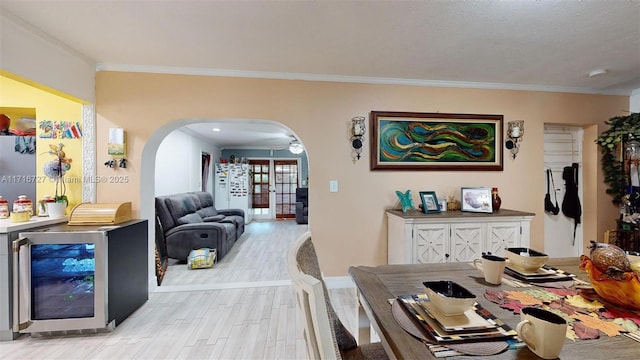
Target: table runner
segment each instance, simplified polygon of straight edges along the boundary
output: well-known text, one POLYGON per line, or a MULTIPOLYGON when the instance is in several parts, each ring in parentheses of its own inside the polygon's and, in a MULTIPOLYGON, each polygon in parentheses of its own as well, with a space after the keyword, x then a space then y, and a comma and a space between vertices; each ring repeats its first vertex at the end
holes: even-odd
POLYGON ((599 338, 601 333, 611 337, 620 335, 624 333, 638 331, 640 327, 640 313, 623 309, 603 302, 597 295, 578 289, 530 288, 522 290, 495 290, 487 289, 483 295, 486 299, 497 304, 503 308, 512 310, 515 314, 519 314, 522 308, 528 306, 540 307, 553 312, 563 317, 568 322, 567 337, 572 340, 581 339, 592 339, 599 338))

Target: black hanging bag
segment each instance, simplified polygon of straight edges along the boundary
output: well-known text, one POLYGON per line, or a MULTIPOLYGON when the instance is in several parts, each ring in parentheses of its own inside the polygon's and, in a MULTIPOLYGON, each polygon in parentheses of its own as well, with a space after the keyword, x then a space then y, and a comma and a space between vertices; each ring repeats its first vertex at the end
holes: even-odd
POLYGON ((563 200, 562 209, 563 214, 570 218, 574 218, 574 231, 573 244, 575 244, 575 236, 577 227, 580 222, 582 211, 579 197, 578 196, 578 164, 573 162, 572 166, 563 167, 563 178, 566 184, 566 188, 565 195, 563 200))
POLYGON ((560 209, 558 205, 557 196, 553 178, 552 170, 547 169, 547 192, 545 196, 544 204, 545 208, 545 211, 552 215, 556 215, 559 213, 560 209), (555 204, 551 201, 550 188, 552 188, 554 192, 555 204))

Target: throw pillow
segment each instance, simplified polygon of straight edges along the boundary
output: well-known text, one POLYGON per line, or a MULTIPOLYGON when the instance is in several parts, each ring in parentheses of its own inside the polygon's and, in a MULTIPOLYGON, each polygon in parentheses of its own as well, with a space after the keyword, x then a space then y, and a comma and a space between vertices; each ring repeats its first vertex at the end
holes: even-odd
POLYGON ((180 225, 187 224, 195 223, 199 223, 203 222, 203 220, 198 214, 192 213, 193 214, 188 214, 178 219, 177 221, 180 225))

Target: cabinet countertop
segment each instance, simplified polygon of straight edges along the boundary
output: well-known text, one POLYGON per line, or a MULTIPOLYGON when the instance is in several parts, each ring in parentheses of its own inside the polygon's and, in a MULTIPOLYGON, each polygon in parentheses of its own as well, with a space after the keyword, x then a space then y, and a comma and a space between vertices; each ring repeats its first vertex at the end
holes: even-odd
POLYGON ((16 231, 25 230, 41 226, 51 225, 60 223, 64 223, 68 221, 68 217, 63 217, 58 218, 42 217, 31 217, 29 221, 23 222, 13 222, 9 219, 0 219, 0 232, 2 234, 16 231))
POLYGON ((535 216, 535 213, 506 209, 502 209, 497 212, 488 213, 453 211, 445 211, 438 213, 428 213, 426 214, 417 210, 410 210, 405 213, 398 209, 388 209, 385 213, 405 219, 419 219, 423 218, 434 219, 444 219, 467 218, 476 218, 499 217, 519 216, 524 217, 531 217, 535 216))

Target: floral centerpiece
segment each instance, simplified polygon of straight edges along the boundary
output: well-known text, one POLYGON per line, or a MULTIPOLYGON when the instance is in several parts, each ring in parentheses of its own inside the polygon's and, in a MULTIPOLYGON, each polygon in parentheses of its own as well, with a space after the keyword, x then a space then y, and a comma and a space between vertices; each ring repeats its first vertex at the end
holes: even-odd
POLYGON ((55 188, 54 201, 57 203, 64 203, 68 204, 68 199, 66 195, 66 186, 64 178, 65 173, 70 169, 71 165, 72 159, 66 157, 64 150, 64 144, 60 143, 57 145, 50 144, 48 154, 52 155, 56 158, 54 160, 46 162, 43 167, 44 174, 55 182, 55 188))

